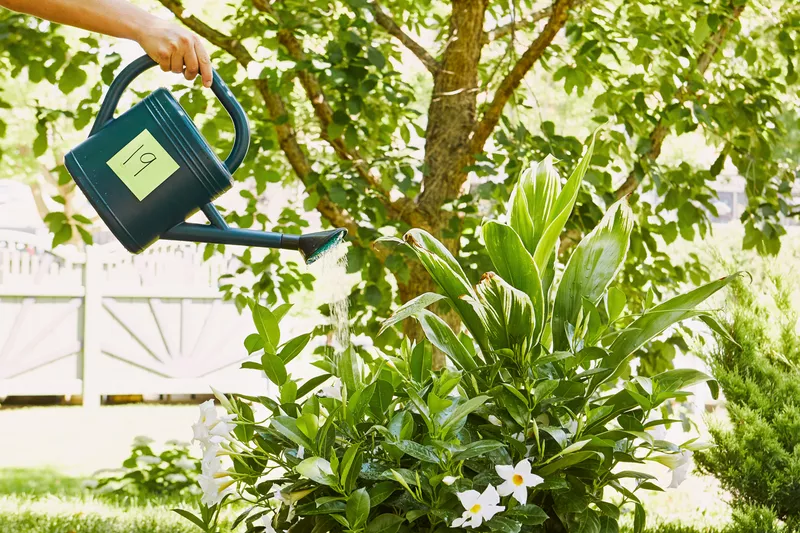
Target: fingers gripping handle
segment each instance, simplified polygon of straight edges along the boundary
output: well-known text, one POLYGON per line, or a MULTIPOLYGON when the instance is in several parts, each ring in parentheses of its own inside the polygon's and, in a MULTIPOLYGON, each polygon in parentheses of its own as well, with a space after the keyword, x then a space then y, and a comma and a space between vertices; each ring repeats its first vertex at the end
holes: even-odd
MULTIPOLYGON (((231 117, 236 134, 233 148, 224 163, 231 174, 240 166, 246 156, 250 142, 250 131, 246 114, 228 87, 214 69, 213 76, 212 91, 231 117)), ((112 119, 123 92, 134 79, 147 70, 158 64, 149 57, 145 55, 134 61, 124 69, 120 73, 112 83, 102 104, 94 125, 91 131, 90 136, 98 132, 112 119)))

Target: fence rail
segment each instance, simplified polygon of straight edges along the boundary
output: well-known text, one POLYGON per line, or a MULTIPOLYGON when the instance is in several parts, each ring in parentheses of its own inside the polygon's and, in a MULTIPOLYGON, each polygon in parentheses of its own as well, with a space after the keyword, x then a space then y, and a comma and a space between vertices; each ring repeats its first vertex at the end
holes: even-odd
POLYGON ((248 358, 241 341, 253 329, 249 318, 238 313, 233 303, 223 301, 216 282, 221 274, 233 271, 237 266, 232 256, 217 256, 203 262, 201 250, 190 244, 158 243, 137 257, 109 246, 89 247, 85 253, 67 246, 51 251, 47 241, 25 233, 0 231, 0 398, 15 395, 82 395, 84 406, 98 405, 103 395, 142 394, 208 394, 210 385, 224 391, 249 391, 263 393, 263 383, 254 372, 239 372, 240 362, 248 358))

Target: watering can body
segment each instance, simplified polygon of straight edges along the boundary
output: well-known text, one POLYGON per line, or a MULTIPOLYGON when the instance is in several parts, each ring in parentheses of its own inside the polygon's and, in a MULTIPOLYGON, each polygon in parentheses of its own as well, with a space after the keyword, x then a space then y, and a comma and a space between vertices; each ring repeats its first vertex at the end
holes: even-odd
POLYGON ((245 114, 224 83, 215 73, 214 90, 231 113, 236 127, 237 141, 226 165, 216 155, 187 114, 169 91, 162 88, 156 90, 119 117, 111 118, 122 91, 139 74, 156 63, 147 57, 142 57, 124 71, 111 87, 89 138, 66 155, 64 165, 104 222, 126 249, 133 253, 139 253, 160 237, 231 187, 231 174, 245 157, 249 142, 249 131, 245 114))
POLYGON ((144 55, 127 66, 111 84, 88 139, 72 150, 65 156, 65 167, 110 230, 129 252, 139 253, 159 239, 291 249, 300 251, 307 263, 311 263, 342 240, 347 232, 341 228, 304 235, 294 235, 229 228, 211 201, 232 187, 232 175, 244 160, 250 143, 250 133, 246 113, 215 70, 211 89, 232 119, 236 135, 232 151, 224 161, 220 160, 184 110, 168 90, 159 88, 117 118, 112 117, 122 93, 137 76, 157 64, 144 55), (201 209, 209 220, 209 225, 185 223, 186 218, 201 209))

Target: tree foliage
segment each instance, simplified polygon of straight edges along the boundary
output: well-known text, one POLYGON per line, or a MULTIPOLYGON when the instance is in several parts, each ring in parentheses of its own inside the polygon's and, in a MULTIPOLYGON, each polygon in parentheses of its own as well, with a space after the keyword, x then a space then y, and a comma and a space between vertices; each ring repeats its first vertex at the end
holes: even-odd
POLYGON ((759 288, 739 283, 734 284, 725 329, 728 335, 718 338, 719 346, 712 354, 713 372, 725 393, 731 425, 712 428, 712 435, 717 446, 698 456, 698 463, 703 470, 716 476, 733 495, 735 531, 800 531, 800 455, 800 369, 800 340, 795 329, 797 317, 792 307, 791 290, 776 277, 777 286, 766 303, 759 296, 759 288))
MULTIPOLYGON (((407 301, 433 287, 421 267, 402 253, 371 245, 381 235, 401 235, 412 227, 424 228, 456 253, 472 284, 489 263, 478 242, 482 217, 502 209, 525 163, 553 155, 557 170, 573 169, 588 134, 603 125, 586 178, 559 250, 566 255, 617 198, 629 195, 638 220, 623 276, 631 303, 643 305, 649 288, 659 298, 663 287, 708 277, 698 260, 675 265, 663 247, 680 237, 692 239, 708 235, 720 173, 730 163, 747 181, 746 246, 772 253, 779 248, 783 217, 794 214, 791 190, 797 170, 797 150, 785 142, 787 110, 797 98, 796 50, 800 44, 800 7, 792 0, 556 0, 549 6, 530 0, 508 1, 309 0, 206 2, 198 7, 175 0, 158 1, 179 20, 215 46, 214 64, 249 111, 255 140, 244 166, 234 177, 246 185, 246 207, 226 214, 233 225, 297 232, 307 225, 305 213, 318 212, 324 222, 350 231, 349 270, 362 276, 351 297, 363 327, 373 333, 378 324, 365 318, 385 314, 394 300, 407 301), (670 136, 690 135, 715 154, 708 163, 664 164, 661 153, 670 136), (303 193, 272 220, 259 210, 269 183, 298 184, 303 193), (569 106, 591 101, 570 132, 542 115, 538 103, 558 100, 569 106)), ((43 112, 37 128, 46 132, 55 117, 69 119, 78 131, 87 127, 101 95, 99 68, 106 84, 119 64, 115 56, 103 57, 92 38, 69 44, 54 26, 3 12, 0 36, 0 60, 9 74, 51 84, 68 93, 83 86, 87 97, 70 109, 43 112)), ((244 264, 260 278, 254 289, 272 302, 307 284, 299 269, 281 268, 277 252, 256 261, 246 255, 244 264)), ((230 140, 228 119, 202 90, 178 86, 176 91, 190 115, 197 117, 209 142, 224 152, 230 140)), ((47 147, 41 134, 36 146, 47 147)))

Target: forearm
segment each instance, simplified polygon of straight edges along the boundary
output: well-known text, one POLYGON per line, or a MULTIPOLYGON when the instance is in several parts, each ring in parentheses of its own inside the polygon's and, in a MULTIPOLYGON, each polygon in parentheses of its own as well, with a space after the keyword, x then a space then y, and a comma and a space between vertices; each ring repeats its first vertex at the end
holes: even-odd
POLYGON ((137 40, 141 30, 157 22, 157 18, 124 0, 0 0, 0 6, 55 22, 84 29, 89 31, 126 39, 137 40))

